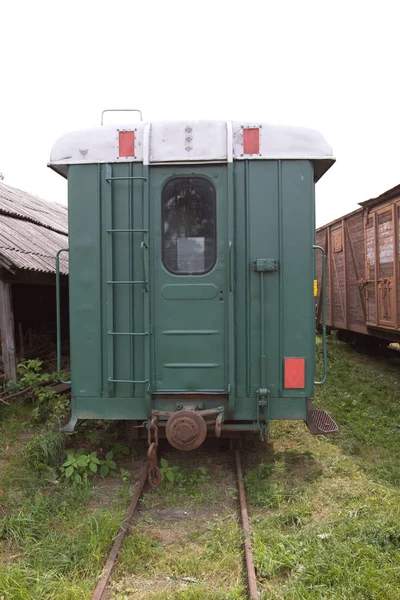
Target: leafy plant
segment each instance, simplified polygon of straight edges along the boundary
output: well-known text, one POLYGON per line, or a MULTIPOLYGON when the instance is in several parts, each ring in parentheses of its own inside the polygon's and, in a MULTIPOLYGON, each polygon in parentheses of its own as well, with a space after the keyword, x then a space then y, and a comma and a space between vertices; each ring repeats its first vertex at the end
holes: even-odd
POLYGON ((80 422, 76 430, 76 436, 85 446, 88 441, 91 446, 101 446, 110 447, 112 443, 111 439, 115 434, 111 431, 115 425, 115 422, 102 420, 87 420, 80 422))
POLYGON ((177 466, 169 466, 168 462, 165 458, 161 458, 160 463, 160 469, 162 481, 166 481, 167 487, 171 487, 177 481, 178 477, 179 467, 177 466))
POLYGON ((2 385, 3 391, 3 395, 10 395, 15 393, 24 389, 25 386, 21 385, 20 381, 15 382, 11 381, 5 381, 3 378, 2 385))
POLYGON ((101 437, 98 431, 89 431, 85 436, 88 441, 93 445, 99 445, 101 441, 101 437))
MULTIPOLYGON (((41 360, 35 359, 28 359, 20 362, 17 367, 19 378, 17 383, 7 383, 4 389, 5 393, 9 394, 29 388, 30 388, 29 395, 32 402, 32 408, 31 419, 35 421, 46 421, 46 426, 49 428, 53 426, 63 418, 69 412, 69 401, 65 395, 59 395, 50 385, 58 381, 57 373, 50 373, 42 372, 43 364, 41 360)), ((64 378, 68 377, 68 373, 63 373, 64 378)))
POLYGON ((97 452, 90 452, 88 453, 86 449, 82 448, 75 452, 72 450, 67 450, 67 459, 60 468, 62 473, 65 478, 79 484, 87 482, 89 475, 97 473, 99 465, 104 461, 100 461, 97 456, 97 452))
POLYGON ((112 451, 109 451, 105 456, 104 460, 100 461, 101 466, 100 471, 100 475, 105 476, 111 471, 109 470, 115 470, 116 468, 116 464, 114 460, 113 459, 114 455, 112 451))
POLYGON ((127 446, 123 446, 119 443, 117 443, 110 449, 113 453, 114 458, 121 458, 124 456, 128 456, 129 454, 129 449, 127 446))
POLYGON ((119 472, 120 477, 123 482, 123 483, 127 483, 131 477, 131 473, 127 470, 123 468, 120 468, 120 474, 119 472))
POLYGON ((54 399, 51 409, 52 415, 52 421, 56 420, 59 422, 69 413, 70 409, 70 402, 69 398, 65 395, 57 395, 54 399))
POLYGON ((41 384, 55 382, 57 382, 58 378, 56 373, 42 373, 43 364, 41 360, 37 359, 28 359, 30 360, 21 361, 17 367, 17 371, 20 377, 18 382, 24 387, 35 387, 41 384))

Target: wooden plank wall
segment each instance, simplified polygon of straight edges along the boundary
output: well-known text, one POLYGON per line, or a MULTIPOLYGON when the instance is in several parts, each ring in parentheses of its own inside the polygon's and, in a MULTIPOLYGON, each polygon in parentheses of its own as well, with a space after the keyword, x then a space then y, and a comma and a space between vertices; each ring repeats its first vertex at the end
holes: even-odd
POLYGON ((17 377, 16 366, 16 351, 15 342, 14 321, 12 301, 11 290, 11 284, 4 280, 2 271, 0 268, 0 329, 2 353, 4 372, 8 379, 15 382, 17 377))
MULTIPOLYGON (((363 211, 360 210, 344 218, 340 219, 321 229, 317 233, 317 244, 323 247, 327 255, 327 325, 340 329, 347 329, 366 333, 365 295, 358 282, 365 277, 365 248, 363 211)), ((318 257, 316 271, 319 284, 318 307, 318 320, 320 323, 321 301, 321 262, 318 257)))
MULTIPOLYGON (((327 325, 339 329, 344 329, 360 333, 375 335, 381 330, 381 335, 387 339, 393 334, 393 341, 398 340, 400 331, 400 266, 399 262, 400 234, 400 197, 397 196, 383 202, 370 204, 317 230, 316 242, 325 249, 327 256, 327 325)), ((318 256, 316 272, 319 283, 317 322, 321 323, 321 262, 318 256)))

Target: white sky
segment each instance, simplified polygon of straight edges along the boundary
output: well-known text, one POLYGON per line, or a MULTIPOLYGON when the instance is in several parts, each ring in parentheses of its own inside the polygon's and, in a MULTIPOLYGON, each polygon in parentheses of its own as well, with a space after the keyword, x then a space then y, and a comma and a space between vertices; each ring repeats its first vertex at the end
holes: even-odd
POLYGON ((400 5, 397 1, 321 0, 244 0, 240 1, 210 0, 139 0, 106 2, 87 0, 60 2, 3 0, 0 11, 0 170, 5 176, 4 183, 26 190, 48 200, 66 203, 66 182, 46 167, 52 145, 58 137, 69 131, 98 125, 103 108, 142 108, 145 120, 199 118, 243 119, 312 127, 321 131, 332 145, 337 163, 317 185, 317 224, 321 225, 356 208, 357 203, 379 194, 400 182, 399 164, 400 110, 398 95, 400 5))

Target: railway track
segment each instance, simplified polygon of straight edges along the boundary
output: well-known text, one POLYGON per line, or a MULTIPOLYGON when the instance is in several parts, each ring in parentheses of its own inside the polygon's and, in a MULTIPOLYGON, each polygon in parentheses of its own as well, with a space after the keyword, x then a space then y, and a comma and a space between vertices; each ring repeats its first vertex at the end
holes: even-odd
MULTIPOLYGON (((154 459, 150 456, 141 472, 139 479, 136 485, 132 499, 109 554, 102 572, 90 600, 108 600, 108 584, 113 571, 118 559, 118 555, 124 540, 128 533, 139 503, 148 483, 150 472, 150 482, 151 480, 151 471, 154 466, 154 459)), ((242 539, 245 561, 244 559, 245 578, 247 583, 248 597, 249 600, 257 600, 259 596, 257 588, 257 582, 254 564, 251 540, 251 534, 248 514, 240 451, 236 448, 232 458, 236 468, 236 482, 239 502, 238 507, 242 529, 242 539)))

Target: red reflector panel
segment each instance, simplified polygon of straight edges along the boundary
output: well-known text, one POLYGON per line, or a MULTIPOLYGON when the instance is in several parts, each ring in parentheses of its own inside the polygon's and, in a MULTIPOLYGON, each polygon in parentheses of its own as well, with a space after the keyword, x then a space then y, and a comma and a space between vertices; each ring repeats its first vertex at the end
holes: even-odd
POLYGON ((244 154, 260 154, 260 149, 259 128, 248 128, 243 130, 243 150, 244 154))
POLYGON ((284 358, 284 387, 287 389, 303 389, 305 386, 305 358, 284 358))
POLYGON ((135 157, 135 135, 133 131, 120 131, 119 134, 119 157, 135 157))

